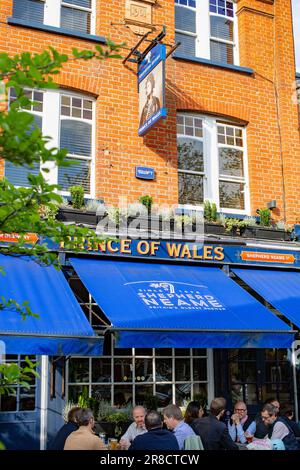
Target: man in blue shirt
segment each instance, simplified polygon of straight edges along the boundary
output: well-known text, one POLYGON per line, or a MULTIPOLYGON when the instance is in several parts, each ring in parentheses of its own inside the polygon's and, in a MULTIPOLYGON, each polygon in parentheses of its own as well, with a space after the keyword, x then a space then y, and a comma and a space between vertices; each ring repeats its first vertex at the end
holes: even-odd
POLYGON ((234 409, 234 413, 231 417, 231 423, 228 423, 228 428, 230 436, 234 442, 244 443, 243 444, 247 443, 247 436, 251 436, 253 437, 256 430, 256 424, 254 420, 248 417, 247 412, 247 408, 245 402, 239 401, 235 403, 234 409))
POLYGON ((163 410, 164 422, 169 430, 173 431, 178 443, 180 450, 184 449, 184 442, 187 437, 195 434, 192 428, 188 424, 183 421, 183 417, 182 413, 180 409, 177 405, 169 405, 163 410))

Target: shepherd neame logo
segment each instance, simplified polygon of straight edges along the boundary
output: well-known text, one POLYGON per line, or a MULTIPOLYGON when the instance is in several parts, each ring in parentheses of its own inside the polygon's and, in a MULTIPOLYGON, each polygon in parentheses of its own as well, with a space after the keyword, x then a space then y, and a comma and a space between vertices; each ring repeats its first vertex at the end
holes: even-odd
POLYGON ((153 280, 151 281, 142 281, 126 283, 123 285, 129 285, 136 288, 136 294, 145 305, 150 309, 191 310, 208 311, 206 310, 221 311, 225 310, 225 306, 213 295, 210 293, 205 285, 198 285, 180 282, 158 281, 153 280))

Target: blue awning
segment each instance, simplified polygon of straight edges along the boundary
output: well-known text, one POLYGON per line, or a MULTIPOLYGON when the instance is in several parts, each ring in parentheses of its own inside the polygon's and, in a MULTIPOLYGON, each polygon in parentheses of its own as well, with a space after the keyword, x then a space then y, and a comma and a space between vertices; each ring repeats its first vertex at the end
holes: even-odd
POLYGON ((299 272, 256 269, 233 269, 233 272, 254 290, 265 299, 295 325, 300 328, 300 274, 299 272))
POLYGON ((176 347, 237 348, 246 347, 250 348, 289 347, 294 339, 290 328, 216 267, 189 266, 123 261, 72 258, 70 261, 78 275, 102 310, 112 323, 112 329, 117 331, 118 347, 176 347))
POLYGON ((24 321, 19 313, 12 307, 0 310, 0 341, 5 342, 5 350, 7 354, 82 355, 102 355, 103 339, 97 336, 92 329, 69 286, 62 272, 56 270, 53 266, 45 267, 38 264, 32 259, 24 257, 19 258, 15 257, 0 255, 0 266, 5 269, 5 274, 0 276, 0 299, 2 295, 6 300, 13 299, 20 304, 27 300, 32 312, 38 314, 39 318, 27 317, 24 321))

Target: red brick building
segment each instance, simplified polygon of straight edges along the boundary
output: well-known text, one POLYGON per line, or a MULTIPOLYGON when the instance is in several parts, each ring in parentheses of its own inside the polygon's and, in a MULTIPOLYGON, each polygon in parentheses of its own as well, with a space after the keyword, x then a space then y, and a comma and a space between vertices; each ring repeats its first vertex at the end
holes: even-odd
MULTIPOLYGON (((295 96, 295 69, 291 4, 286 0, 122 0, 2 0, 0 15, 0 50, 15 54, 25 51, 39 52, 51 45, 61 52, 70 54, 73 47, 89 50, 109 37, 116 42, 125 41, 128 49, 134 47, 140 38, 128 26, 142 32, 155 28, 148 38, 155 38, 165 24, 167 51, 177 42, 182 43, 166 61, 166 119, 161 120, 142 137, 137 135, 140 121, 136 63, 121 60, 69 62, 57 78, 59 89, 52 91, 33 90, 32 95, 37 104, 31 111, 44 133, 52 136, 54 146, 67 147, 76 164, 66 170, 49 165, 48 179, 61 185, 64 196, 72 184, 83 184, 88 199, 103 199, 106 204, 118 205, 120 197, 126 197, 128 203, 134 203, 143 195, 151 195, 156 203, 182 207, 186 209, 201 209, 205 200, 215 201, 219 212, 243 216, 256 215, 256 210, 275 200, 274 219, 294 224, 300 216, 300 155, 298 114, 295 96), (154 181, 135 178, 136 166, 151 167, 155 173, 154 181)), ((44 354, 41 361, 42 379, 26 397, 19 389, 16 402, 0 402, 2 414, 0 430, 12 428, 19 419, 26 428, 24 446, 46 448, 48 425, 48 437, 56 431, 66 398, 76 401, 81 392, 111 400, 112 405, 123 405, 124 400, 134 403, 141 397, 157 395, 160 408, 171 402, 181 404, 197 395, 207 403, 217 394, 225 394, 234 405, 233 394, 238 393, 256 413, 264 400, 274 395, 297 406, 296 378, 292 374, 288 350, 276 348, 225 349, 221 346, 187 347, 182 349, 151 346, 115 349, 113 339, 102 357, 69 358, 67 367, 63 361, 51 362, 44 354), (24 418, 24 410, 31 413, 24 418)), ((101 311, 91 294, 68 263, 65 275, 90 321, 94 309, 101 316, 101 311)), ((26 185, 27 169, 1 163, 1 173, 17 185, 26 185)), ((249 255, 256 264, 264 266, 264 251, 258 263, 255 257, 264 247, 254 247, 249 255)), ((213 247, 207 246, 207 259, 212 264, 225 258, 212 258, 213 247)), ((8 432, 10 439, 18 435, 15 429, 8 432)), ((300 262, 292 255, 295 271, 300 262)), ((242 262, 225 259, 227 265, 242 262)), ((144 42, 138 50, 143 51, 149 43, 144 42)), ((283 252, 283 264, 290 255, 283 252)), ((276 247, 276 257, 282 248, 276 247)), ((39 172, 37 165, 32 171, 39 172)))
MULTIPOLYGON (((119 195, 126 195, 129 202, 135 202, 142 194, 151 194, 155 202, 172 204, 185 203, 201 206, 204 199, 216 200, 219 210, 250 215, 273 199, 277 200, 276 219, 296 222, 299 210, 298 179, 299 135, 297 110, 293 97, 295 73, 291 10, 290 2, 254 0, 229 1, 223 8, 223 0, 206 2, 164 0, 139 2, 152 8, 152 25, 166 24, 167 30, 165 42, 182 41, 174 56, 167 59, 166 80, 166 102, 168 117, 143 137, 138 136, 138 99, 135 64, 124 66, 120 60, 68 64, 58 78, 61 88, 56 97, 56 109, 52 99, 46 99, 40 116, 46 133, 53 135, 54 144, 67 145, 68 138, 61 137, 60 116, 64 120, 69 112, 79 119, 85 119, 79 111, 68 111, 69 96, 86 98, 86 105, 92 112, 81 129, 90 127, 90 140, 83 152, 88 159, 79 163, 89 175, 85 190, 91 197, 102 198, 107 204, 117 204, 119 195), (180 120, 185 117, 200 117, 199 144, 203 152, 202 168, 190 177, 178 166, 176 128, 176 114, 180 120), (138 165, 154 167, 156 180, 148 182, 136 179, 134 168, 138 165), (223 144, 234 147, 235 170, 229 169, 227 156, 220 149, 223 144), (61 94, 65 96, 66 107, 63 111, 58 108, 61 94), (241 142, 230 138, 232 132, 243 136, 241 142), (226 142, 223 134, 217 135, 219 125, 219 132, 229 132, 226 142), (198 189, 190 194, 187 186, 198 189), (181 194, 177 191, 179 178, 181 194), (222 163, 218 162, 221 151, 222 163)), ((133 47, 138 39, 124 24, 126 2, 114 1, 107 3, 98 1, 60 2, 34 1, 16 2, 6 0, 1 5, 1 49, 13 54, 25 50, 39 52, 50 44, 62 52, 70 53, 72 47, 90 48, 104 37, 110 37, 117 42, 126 41, 128 47, 133 47)), ((181 138, 189 138, 196 130, 180 128, 181 138)), ((52 178, 67 187, 64 177, 53 170, 52 178)), ((155 37, 161 29, 157 26, 151 37, 155 37)), ((73 149, 74 153, 80 154, 80 149, 73 149)))

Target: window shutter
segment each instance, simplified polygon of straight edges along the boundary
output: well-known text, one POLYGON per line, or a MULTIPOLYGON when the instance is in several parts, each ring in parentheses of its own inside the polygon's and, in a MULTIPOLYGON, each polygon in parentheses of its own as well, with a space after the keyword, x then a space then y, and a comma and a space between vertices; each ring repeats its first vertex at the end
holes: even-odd
POLYGON ((68 167, 58 167, 58 183, 61 187, 61 190, 68 191, 69 187, 75 185, 80 185, 84 187, 85 193, 90 193, 90 174, 91 158, 79 158, 82 157, 91 157, 92 131, 92 127, 89 123, 73 120, 65 119, 61 121, 61 127, 60 148, 67 148, 70 159, 76 160, 76 163, 74 163, 68 167))
POLYGON ((91 10, 91 0, 69 0, 63 2, 61 9, 61 27, 69 30, 86 33, 91 33, 91 10), (72 5, 74 6, 72 9, 72 5))
POLYGON ((63 119, 61 123, 60 148, 64 148, 68 149, 68 154, 71 155, 84 156, 91 157, 91 152, 92 128, 91 124, 85 122, 68 119, 63 119))
POLYGON ((15 18, 38 23, 44 23, 44 5, 45 5, 44 1, 38 0, 14 0, 13 5, 13 17, 15 18))
MULTIPOLYGON (((7 161, 5 164, 5 176, 10 182, 16 186, 29 187, 31 186, 28 180, 28 174, 38 175, 40 171, 40 164, 36 162, 31 168, 27 165, 23 166, 17 166, 12 163, 7 161)), ((35 115, 35 123, 37 127, 42 128, 42 117, 35 115)))
POLYGON ((177 42, 181 42, 180 51, 187 55, 191 55, 195 56, 196 52, 195 48, 196 34, 196 11, 176 5, 175 8, 175 16, 176 40, 177 42), (186 35, 184 32, 191 33, 186 35))

